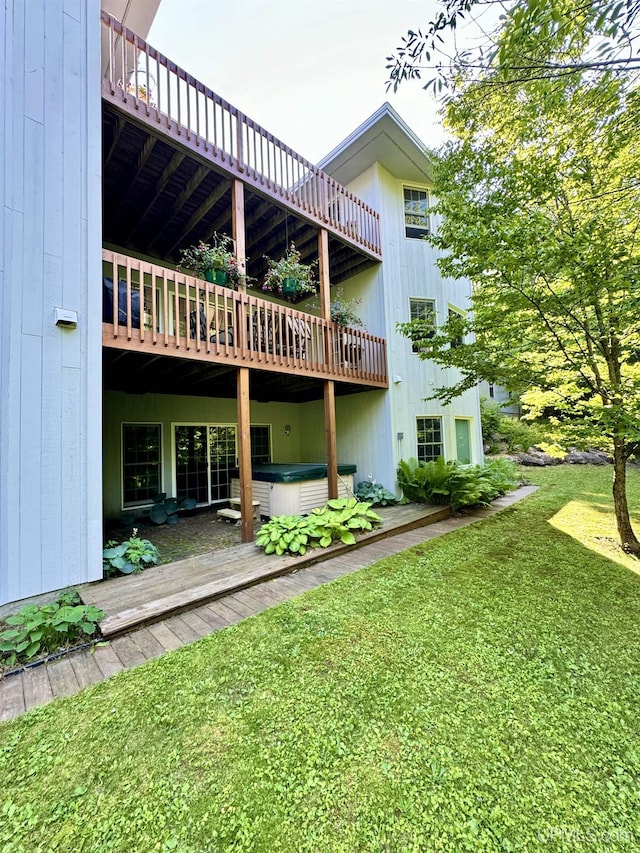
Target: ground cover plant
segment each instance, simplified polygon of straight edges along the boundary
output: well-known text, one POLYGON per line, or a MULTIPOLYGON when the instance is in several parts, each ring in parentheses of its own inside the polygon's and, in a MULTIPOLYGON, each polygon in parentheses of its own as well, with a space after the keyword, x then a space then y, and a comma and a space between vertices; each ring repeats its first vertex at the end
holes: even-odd
POLYGON ((411 458, 407 460, 400 460, 398 470, 398 481, 406 500, 422 503, 450 505, 454 511, 467 507, 487 505, 497 497, 505 494, 516 487, 518 477, 515 466, 511 461, 504 459, 494 459, 481 466, 463 466, 455 460, 446 461, 440 456, 437 460, 426 462, 411 458))
POLYGON ((113 540, 108 541, 103 552, 103 573, 105 578, 123 574, 139 573, 150 566, 157 565, 159 561, 158 549, 147 539, 138 537, 138 530, 134 528, 131 536, 120 544, 113 540))
POLYGON ((67 648, 87 641, 98 632, 98 621, 104 617, 105 612, 91 605, 84 605, 76 591, 70 590, 62 592, 54 601, 43 605, 29 604, 24 606, 16 613, 5 617, 0 623, 0 672, 18 665, 23 664, 57 651, 61 648, 67 648))
MULTIPOLYGON (((74 850, 125 851, 364 851, 629 851, 640 846, 640 759, 637 699, 640 692, 640 582, 637 559, 624 555, 635 572, 596 552, 597 536, 586 546, 556 526, 570 504, 578 535, 582 512, 613 520, 608 471, 583 466, 527 471, 542 486, 535 495, 492 518, 388 558, 158 660, 0 726, 0 777, 4 781, 0 847, 4 852, 74 850)), ((629 470, 629 495, 638 520, 640 471, 629 470)))
POLYGON ((264 548, 265 554, 281 555, 287 551, 293 554, 305 555, 307 548, 320 547, 325 548, 334 543, 341 542, 347 545, 356 544, 355 534, 368 531, 382 522, 380 516, 371 509, 371 504, 354 498, 339 498, 330 500, 322 508, 315 508, 308 516, 292 515, 283 515, 273 517, 261 527, 256 538, 256 546, 264 548))

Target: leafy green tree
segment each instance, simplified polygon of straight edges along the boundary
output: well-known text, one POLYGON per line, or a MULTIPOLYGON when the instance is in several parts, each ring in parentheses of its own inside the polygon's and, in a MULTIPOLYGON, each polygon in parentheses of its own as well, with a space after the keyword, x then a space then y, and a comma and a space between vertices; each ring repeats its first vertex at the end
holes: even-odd
POLYGON ((510 72, 511 81, 559 78, 575 71, 606 72, 634 71, 640 68, 640 58, 636 47, 638 34, 635 28, 640 12, 640 0, 527 0, 509 3, 504 0, 441 0, 435 17, 421 28, 407 30, 394 54, 387 57, 388 87, 396 91, 401 82, 423 80, 423 74, 428 73, 424 87, 438 93, 448 89, 454 90, 460 80, 482 80, 486 69, 499 67, 510 72), (470 24, 474 34, 471 40, 457 39, 456 32, 470 24), (489 34, 498 20, 508 22, 496 33, 489 34))
POLYGON ((454 387, 438 389, 436 396, 446 402, 482 378, 522 391, 522 402, 533 415, 544 413, 559 421, 574 441, 609 443, 614 459, 613 497, 622 548, 640 556, 640 544, 632 528, 626 494, 626 462, 631 454, 640 452, 640 150, 640 94, 634 74, 590 66, 581 60, 600 36, 608 40, 627 32, 621 24, 596 14, 596 4, 526 0, 506 16, 491 64, 479 75, 459 76, 446 108, 446 124, 455 137, 434 160, 436 213, 442 217, 431 242, 442 250, 441 270, 446 276, 470 278, 474 282, 473 313, 450 321, 435 334, 419 322, 399 326, 420 347, 421 356, 460 369, 460 380, 454 387), (539 67, 568 66, 563 74, 540 75, 539 67), (523 57, 530 58, 532 69, 524 69, 523 57), (560 25, 555 18, 559 8, 564 12, 560 25), (451 345, 464 334, 464 345, 451 345))

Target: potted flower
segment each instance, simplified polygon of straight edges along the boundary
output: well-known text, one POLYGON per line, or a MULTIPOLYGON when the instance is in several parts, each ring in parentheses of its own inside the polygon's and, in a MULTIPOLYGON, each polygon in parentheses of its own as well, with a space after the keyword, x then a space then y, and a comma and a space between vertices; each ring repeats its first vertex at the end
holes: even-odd
POLYGON ((362 321, 356 312, 356 307, 361 304, 361 299, 345 299, 342 289, 340 288, 336 291, 335 298, 330 304, 330 317, 333 322, 343 327, 350 326, 363 326, 362 321))
POLYGON ((301 263, 301 255, 292 241, 285 257, 275 261, 267 257, 268 268, 261 290, 279 294, 287 298, 298 297, 305 294, 316 294, 316 281, 314 277, 314 271, 317 261, 309 265, 301 263))
POLYGON ((216 284, 227 285, 230 281, 235 288, 241 278, 238 262, 232 251, 233 241, 227 235, 214 233, 212 237, 212 244, 201 242, 182 250, 179 267, 183 266, 192 271, 199 277, 216 284))

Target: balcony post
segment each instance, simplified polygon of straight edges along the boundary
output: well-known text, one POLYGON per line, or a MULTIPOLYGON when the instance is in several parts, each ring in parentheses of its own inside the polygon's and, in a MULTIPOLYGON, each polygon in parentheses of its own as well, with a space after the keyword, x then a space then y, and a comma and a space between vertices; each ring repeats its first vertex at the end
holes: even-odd
POLYGON ((250 428, 249 368, 242 367, 237 369, 237 410, 238 432, 239 465, 240 498, 241 520, 241 536, 242 542, 250 542, 254 540, 253 513, 251 451, 250 428))
POLYGON ((322 319, 330 320, 330 286, 329 263, 328 230, 321 228, 318 233, 318 257, 319 261, 318 270, 320 289, 319 299, 322 319))
MULTIPOLYGON (((239 266, 239 270, 242 275, 246 275, 246 244, 245 221, 244 198, 244 185, 241 180, 235 179, 232 183, 232 234, 235 246, 235 251, 239 266)), ((244 293, 246 290, 246 285, 241 285, 240 288, 244 293)))
POLYGON ((334 499, 338 497, 337 459, 336 425, 335 404, 335 388, 333 380, 325 380, 324 385, 324 404, 326 449, 327 465, 328 495, 329 499, 334 499))

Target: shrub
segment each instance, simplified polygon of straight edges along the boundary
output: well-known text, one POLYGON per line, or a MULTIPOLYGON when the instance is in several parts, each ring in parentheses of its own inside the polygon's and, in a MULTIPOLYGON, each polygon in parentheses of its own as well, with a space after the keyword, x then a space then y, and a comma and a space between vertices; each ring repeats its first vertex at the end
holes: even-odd
POLYGON ((136 535, 138 530, 134 529, 131 538, 119 544, 114 541, 107 542, 107 546, 103 551, 103 570, 105 578, 120 574, 139 573, 150 566, 158 564, 159 558, 157 549, 148 539, 141 539, 136 535))
POLYGON ((332 542, 339 541, 350 545, 355 543, 354 530, 361 532, 371 530, 373 526, 381 523, 381 518, 370 508, 371 504, 359 501, 355 498, 331 499, 322 509, 313 509, 310 518, 316 523, 311 535, 321 547, 328 547, 332 542))
POLYGON ((262 526, 256 538, 257 546, 264 548, 266 554, 274 553, 281 555, 287 551, 293 554, 304 555, 309 547, 327 547, 334 542, 340 541, 349 545, 356 543, 354 532, 362 532, 370 530, 382 520, 371 508, 371 504, 351 498, 330 500, 324 507, 315 509, 307 517, 286 515, 274 517, 262 526))
POLYGON ((441 456, 435 462, 420 462, 413 458, 399 461, 398 480, 404 494, 409 500, 420 503, 448 504, 455 510, 468 506, 486 505, 497 496, 504 494, 515 487, 517 482, 516 467, 508 460, 494 460, 483 466, 466 467, 453 460, 447 462, 441 456))
POLYGON ((493 401, 483 396, 480 399, 480 410, 482 438, 485 443, 491 443, 496 435, 500 432, 500 423, 503 417, 500 403, 493 401))
POLYGON ((62 646, 67 646, 96 633, 98 621, 104 617, 104 612, 96 607, 81 604, 77 593, 64 592, 52 603, 41 606, 29 605, 22 607, 18 613, 7 617, 4 621, 8 627, 0 632, 0 658, 5 666, 26 662, 42 655, 53 652, 62 646))
POLYGON ((284 515, 273 517, 261 527, 256 538, 256 545, 263 548, 266 554, 275 553, 280 556, 286 551, 295 554, 305 555, 309 542, 311 527, 310 519, 297 515, 292 516, 284 515))
POLYGON ((480 401, 480 406, 482 437, 485 444, 489 445, 489 453, 496 452, 501 449, 501 445, 509 451, 525 451, 534 446, 539 445, 548 430, 543 424, 531 422, 505 415, 501 411, 501 404, 482 397, 480 401))
POLYGON ((370 478, 368 480, 359 482, 354 492, 355 497, 360 501, 368 502, 372 506, 385 506, 395 504, 397 500, 394 494, 389 491, 381 484, 370 478))

